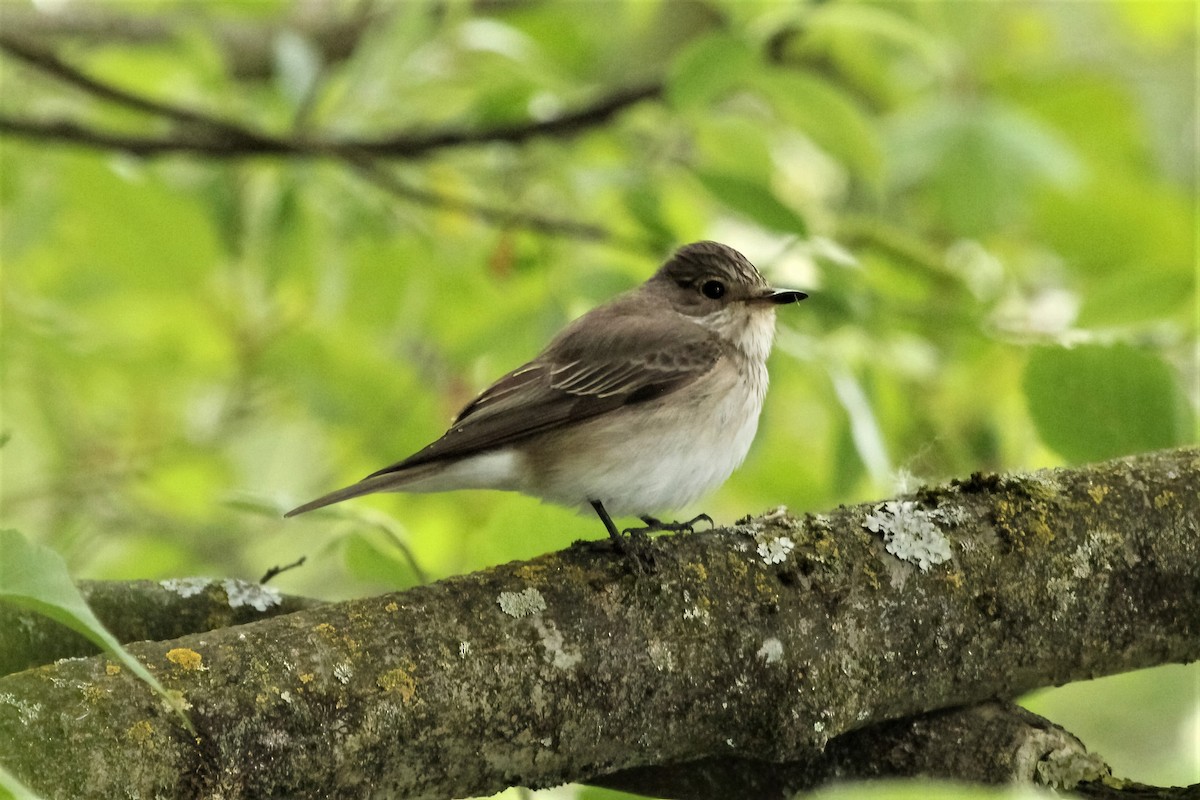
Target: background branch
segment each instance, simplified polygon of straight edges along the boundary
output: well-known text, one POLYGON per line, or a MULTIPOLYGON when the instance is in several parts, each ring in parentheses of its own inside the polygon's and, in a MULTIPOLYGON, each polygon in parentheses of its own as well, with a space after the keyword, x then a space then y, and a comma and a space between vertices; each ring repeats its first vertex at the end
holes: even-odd
POLYGON ((399 198, 429 206, 463 212, 490 224, 529 230, 545 235, 606 242, 634 251, 646 250, 647 242, 621 240, 603 226, 471 202, 410 186, 375 163, 375 159, 416 159, 443 149, 494 143, 519 144, 540 136, 570 137, 601 126, 626 109, 644 101, 662 97, 661 81, 617 88, 580 107, 543 120, 533 120, 481 129, 449 128, 420 132, 396 132, 377 137, 331 139, 318 135, 275 136, 209 112, 155 100, 102 81, 65 62, 50 51, 8 34, 0 34, 0 51, 45 74, 101 99, 181 125, 166 134, 143 134, 100 130, 73 120, 33 120, 0 112, 0 132, 45 143, 50 142, 123 152, 143 158, 181 152, 221 159, 265 156, 340 158, 371 182, 399 198))
POLYGON ((157 136, 123 135, 97 130, 70 120, 38 121, 7 115, 0 117, 0 131, 25 137, 63 141, 85 146, 118 149, 143 157, 174 153, 191 153, 217 158, 275 155, 334 157, 365 156, 408 159, 421 157, 441 149, 493 143, 522 143, 537 136, 571 137, 608 123, 615 115, 640 102, 661 97, 663 85, 657 82, 613 89, 590 103, 543 120, 532 120, 479 129, 451 128, 421 132, 401 131, 370 138, 280 137, 252 129, 248 125, 219 117, 214 112, 192 109, 142 96, 98 79, 67 63, 49 51, 21 41, 10 35, 0 33, 0 50, 30 67, 101 99, 172 121, 189 124, 193 128, 157 136))

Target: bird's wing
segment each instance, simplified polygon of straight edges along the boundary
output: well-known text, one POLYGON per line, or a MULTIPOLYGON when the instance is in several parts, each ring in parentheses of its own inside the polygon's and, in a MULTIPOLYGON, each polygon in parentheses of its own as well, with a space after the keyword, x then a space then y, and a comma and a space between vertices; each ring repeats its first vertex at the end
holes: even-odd
POLYGON ((462 410, 448 431, 441 438, 406 459, 372 474, 369 478, 513 444, 544 431, 574 425, 620 407, 643 402, 677 391, 710 371, 722 356, 722 348, 715 336, 697 324, 675 318, 616 314, 609 316, 598 338, 595 325, 581 336, 578 323, 566 329, 539 357, 499 379, 462 410))

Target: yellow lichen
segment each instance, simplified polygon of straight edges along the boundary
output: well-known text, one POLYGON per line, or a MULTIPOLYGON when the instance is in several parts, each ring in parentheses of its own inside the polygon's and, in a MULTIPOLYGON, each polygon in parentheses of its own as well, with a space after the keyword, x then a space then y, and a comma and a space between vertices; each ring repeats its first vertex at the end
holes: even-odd
POLYGON ((820 562, 826 563, 830 560, 837 559, 839 555, 839 550, 836 540, 830 536, 821 536, 814 541, 814 549, 820 562))
POLYGON ((515 576, 525 583, 535 583, 540 581, 544 576, 547 568, 541 564, 525 564, 514 570, 515 576))
POLYGON ((107 663, 105 667, 106 674, 110 676, 115 676, 121 672, 121 668, 119 665, 111 663, 107 663))
POLYGON ((392 601, 385 606, 385 610, 390 613, 395 613, 400 608, 396 602, 392 601))
POLYGON ((398 667, 382 674, 378 677, 376 682, 380 689, 388 693, 398 693, 402 701, 407 703, 414 697, 416 690, 416 680, 407 669, 412 669, 415 665, 407 664, 408 668, 398 667))
POLYGON ((881 587, 881 585, 877 571, 873 567, 868 564, 864 564, 862 569, 868 580, 872 589, 878 591, 881 587))
POLYGON ((142 720, 132 725, 126 732, 126 737, 138 743, 145 743, 154 735, 154 728, 151 722, 147 720, 142 720))
POLYGON ((109 698, 109 691, 94 684, 89 684, 82 688, 83 697, 89 702, 94 703, 109 698))
POLYGON ((1088 493, 1096 504, 1100 504, 1110 491, 1110 487, 1103 485, 1089 487, 1087 491, 1088 493))
POLYGON ((1040 516, 1030 523, 1029 528, 1030 532, 1044 543, 1052 542, 1055 538, 1055 534, 1044 517, 1040 516))
POLYGON ((299 676, 300 681, 305 684, 309 683, 314 680, 315 676, 311 673, 304 673, 299 676))
POLYGON ((690 562, 684 565, 684 573, 691 579, 699 583, 703 583, 707 581, 708 575, 707 571, 703 564, 694 562, 690 562))
POLYGON ((1175 494, 1170 490, 1165 490, 1155 496, 1153 501, 1156 509, 1161 509, 1175 502, 1176 498, 1175 494))
POLYGON ((194 671, 203 669, 202 660, 202 656, 196 651, 186 648, 175 648, 170 650, 166 654, 166 658, 179 667, 185 670, 194 671))
POLYGON ((313 628, 314 631, 327 638, 332 638, 337 632, 335 627, 328 623, 320 623, 313 628))
POLYGON ((1040 545, 1055 540, 1055 535, 1047 519, 1047 505, 1038 502, 1020 503, 1005 499, 998 499, 993 512, 993 520, 1000 534, 1019 552, 1027 549, 1026 540, 1031 537, 1038 540, 1040 545))

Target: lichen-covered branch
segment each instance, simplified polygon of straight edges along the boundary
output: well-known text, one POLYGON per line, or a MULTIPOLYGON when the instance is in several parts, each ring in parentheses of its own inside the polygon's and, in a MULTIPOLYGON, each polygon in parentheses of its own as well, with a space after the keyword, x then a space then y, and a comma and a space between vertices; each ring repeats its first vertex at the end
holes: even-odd
POLYGON ((198 737, 189 736, 147 688, 103 657, 62 663, 0 678, 0 763, 50 797, 160 796, 441 797, 488 794, 509 785, 543 786, 646 766, 727 757, 774 761, 801 761, 841 734, 892 720, 1096 675, 1200 658, 1200 450, 1186 448, 1075 469, 1009 476, 979 475, 881 504, 867 504, 796 519, 780 512, 715 531, 659 539, 659 571, 640 575, 602 542, 385 596, 332 604, 246 625, 130 648, 163 682, 188 700, 198 737))
MULTIPOLYGON (((282 595, 267 587, 234 579, 218 580, 188 578, 163 581, 81 581, 78 588, 98 618, 120 642, 173 639, 186 634, 224 628, 316 606, 318 602, 311 599, 282 595)), ((0 676, 61 659, 94 655, 100 650, 92 641, 47 617, 26 609, 0 603, 0 676)))

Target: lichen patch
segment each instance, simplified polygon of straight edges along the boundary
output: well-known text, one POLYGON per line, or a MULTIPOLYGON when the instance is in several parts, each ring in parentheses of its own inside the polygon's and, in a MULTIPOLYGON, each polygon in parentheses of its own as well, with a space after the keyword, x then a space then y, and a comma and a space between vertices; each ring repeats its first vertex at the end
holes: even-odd
POLYGON ((501 592, 497 598, 497 602, 502 612, 515 618, 520 618, 539 613, 547 608, 546 602, 540 591, 531 586, 520 592, 501 592))
POLYGON ((165 657, 171 662, 182 669, 188 671, 201 671, 206 669, 203 664, 203 660, 201 654, 189 648, 173 648, 166 653, 165 657))
POLYGON ((913 501, 897 501, 893 500, 877 505, 872 513, 867 515, 862 526, 873 532, 882 534, 887 551, 898 558, 915 564, 924 572, 932 565, 943 563, 953 557, 950 544, 937 525, 945 519, 936 511, 930 512, 922 509, 913 501))

